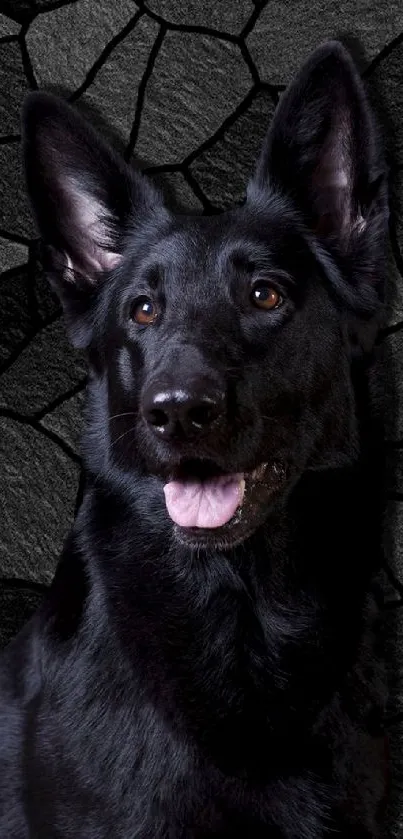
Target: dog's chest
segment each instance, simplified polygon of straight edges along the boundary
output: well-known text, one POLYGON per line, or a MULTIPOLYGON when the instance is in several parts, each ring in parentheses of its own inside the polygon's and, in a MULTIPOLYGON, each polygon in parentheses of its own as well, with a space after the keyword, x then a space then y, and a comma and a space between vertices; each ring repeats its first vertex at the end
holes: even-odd
POLYGON ((132 835, 139 839, 226 839, 243 839, 248 834, 259 839, 282 839, 286 836, 296 837, 289 822, 288 807, 297 812, 302 802, 298 837, 319 839, 322 822, 320 813, 321 791, 304 770, 298 780, 277 782, 277 771, 271 781, 263 785, 242 770, 239 777, 228 774, 209 762, 194 745, 148 707, 141 710, 133 727, 122 715, 104 729, 88 718, 75 719, 68 727, 65 720, 56 719, 40 734, 35 753, 30 755, 29 801, 27 811, 32 829, 44 839, 56 835, 63 835, 67 825, 74 839, 125 839, 132 835))

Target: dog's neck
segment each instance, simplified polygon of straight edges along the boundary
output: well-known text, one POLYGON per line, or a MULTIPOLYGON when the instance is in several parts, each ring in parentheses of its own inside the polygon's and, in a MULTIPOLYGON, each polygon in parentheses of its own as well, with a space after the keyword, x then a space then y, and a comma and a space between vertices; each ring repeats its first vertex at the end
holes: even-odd
MULTIPOLYGON (((300 596, 305 586, 317 589, 318 597, 337 597, 342 591, 344 571, 364 589, 366 580, 378 563, 377 538, 380 527, 380 498, 374 487, 377 475, 355 466, 311 472, 302 477, 284 502, 273 507, 263 525, 246 541, 233 548, 192 549, 180 542, 166 512, 160 487, 150 477, 148 490, 155 485, 155 503, 149 503, 150 492, 146 492, 147 506, 143 503, 144 477, 138 484, 132 479, 132 496, 127 493, 127 485, 117 479, 114 486, 109 471, 107 483, 98 477, 94 482, 90 476, 69 544, 85 566, 91 555, 91 566, 98 569, 100 582, 107 568, 110 585, 107 597, 118 609, 123 602, 130 611, 148 608, 163 615, 176 601, 179 615, 182 600, 186 611, 191 603, 193 615, 208 613, 210 600, 217 596, 236 597, 242 592, 255 607, 259 599, 275 611, 276 600, 292 608, 292 598, 296 597, 301 608, 300 596), (74 533, 80 534, 78 544, 74 533)), ((343 598, 345 606, 350 596, 346 591, 343 598)))
MULTIPOLYGON (((272 512, 262 528, 243 544, 231 550, 193 551, 176 542, 165 513, 158 505, 145 516, 140 500, 123 505, 121 497, 100 481, 88 486, 53 586, 47 609, 49 631, 64 641, 94 646, 99 650, 96 679, 107 679, 103 669, 108 668, 108 683, 115 685, 121 679, 124 690, 147 690, 147 698, 165 714, 182 707, 184 725, 203 741, 206 751, 226 770, 256 766, 256 739, 258 731, 260 746, 267 734, 269 749, 280 748, 286 734, 302 743, 305 729, 324 697, 329 696, 359 637, 364 595, 373 559, 374 534, 368 526, 364 536, 362 524, 368 493, 357 495, 357 475, 346 472, 305 476, 285 505, 272 512), (310 688, 309 672, 312 665, 321 668, 321 685, 310 688), (296 692, 301 694, 304 720, 299 719, 295 707, 296 692), (266 718, 266 705, 270 702, 270 726, 266 718), (358 633, 353 639, 351 632, 355 624, 358 633)), ((367 509, 365 519, 371 523, 371 509, 367 509)))

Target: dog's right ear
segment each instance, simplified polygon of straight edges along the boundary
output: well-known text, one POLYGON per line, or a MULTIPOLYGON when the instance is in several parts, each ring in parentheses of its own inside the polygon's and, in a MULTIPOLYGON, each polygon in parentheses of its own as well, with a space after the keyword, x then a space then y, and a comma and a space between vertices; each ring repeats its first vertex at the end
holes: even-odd
POLYGON ((362 255, 377 240, 387 218, 385 167, 368 99, 358 71, 346 49, 338 41, 329 41, 316 49, 308 59, 281 98, 263 146, 254 176, 248 187, 248 199, 257 202, 270 191, 287 196, 302 214, 309 229, 328 245, 330 244, 344 254, 361 245, 362 255))
POLYGON ((71 106, 53 95, 42 93, 30 93, 24 102, 22 119, 23 143, 27 186, 39 232, 50 258, 49 277, 62 302, 71 339, 76 347, 86 347, 91 339, 89 319, 86 315, 89 302, 93 297, 98 282, 120 262, 125 234, 129 228, 134 228, 146 222, 157 212, 165 213, 159 193, 146 178, 126 165, 71 106))

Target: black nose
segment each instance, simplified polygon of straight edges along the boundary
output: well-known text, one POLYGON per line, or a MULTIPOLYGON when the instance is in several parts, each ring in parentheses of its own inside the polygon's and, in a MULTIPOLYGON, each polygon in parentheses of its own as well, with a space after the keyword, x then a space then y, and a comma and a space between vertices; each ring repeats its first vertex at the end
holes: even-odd
POLYGON ((179 389, 163 389, 155 385, 148 388, 143 396, 142 405, 143 416, 154 433, 161 438, 170 439, 174 437, 186 439, 208 431, 223 416, 225 405, 224 395, 211 387, 193 390, 179 389))

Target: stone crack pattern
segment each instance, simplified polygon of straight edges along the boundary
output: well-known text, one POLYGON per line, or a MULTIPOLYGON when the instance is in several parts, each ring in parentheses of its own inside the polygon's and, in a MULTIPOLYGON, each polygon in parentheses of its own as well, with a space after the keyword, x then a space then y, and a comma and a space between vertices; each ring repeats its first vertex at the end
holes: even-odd
POLYGON ((387 372, 386 417, 387 483, 388 501, 385 522, 384 613, 389 625, 392 701, 387 719, 395 774, 389 836, 403 835, 403 772, 402 749, 403 715, 403 126, 403 2, 390 0, 387 7, 376 0, 347 0, 341 6, 328 0, 130 0, 0 0, 0 589, 0 645, 5 644, 31 615, 49 585, 79 497, 81 416, 86 379, 84 359, 67 344, 59 304, 43 276, 39 245, 23 182, 20 140, 20 107, 28 89, 52 90, 75 104, 130 162, 133 158, 160 183, 170 203, 178 209, 213 213, 243 199, 245 185, 280 96, 304 57, 324 39, 346 32, 363 45, 363 77, 388 126, 386 139, 391 167, 391 214, 388 259, 387 325, 383 333, 387 372))

